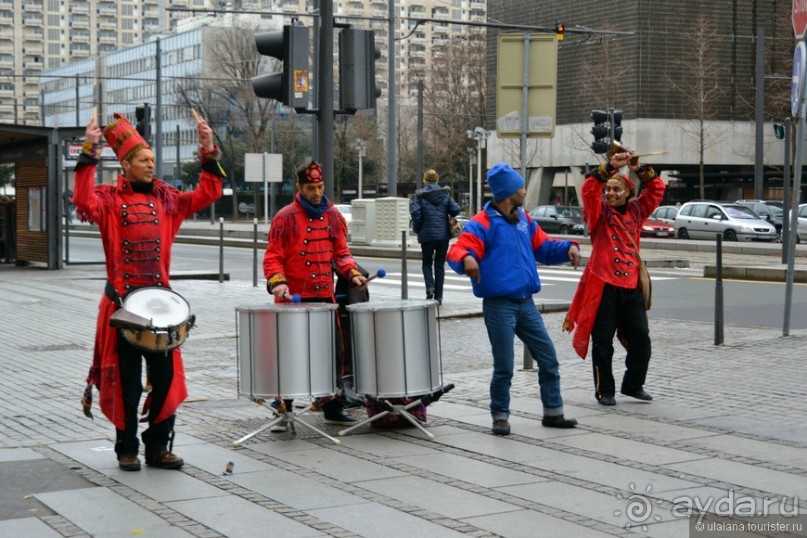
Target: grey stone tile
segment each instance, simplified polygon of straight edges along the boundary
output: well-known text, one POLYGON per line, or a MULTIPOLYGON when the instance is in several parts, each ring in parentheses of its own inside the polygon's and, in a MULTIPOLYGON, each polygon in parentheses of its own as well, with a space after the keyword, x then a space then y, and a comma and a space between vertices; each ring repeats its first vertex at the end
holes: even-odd
POLYGON ((330 477, 347 482, 355 482, 369 479, 381 479, 402 476, 404 473, 358 458, 324 448, 318 450, 301 452, 285 452, 274 454, 277 458, 323 474, 330 477))
MULTIPOLYGON (((207 484, 180 471, 151 468, 145 465, 144 458, 141 454, 142 470, 138 472, 128 472, 120 470, 117 465, 117 460, 111 443, 101 440, 53 445, 54 449, 76 460, 90 468, 94 469, 158 501, 164 501, 218 496, 222 493, 215 487, 207 484)), ((187 450, 205 445, 186 445, 187 450)), ((223 465, 217 474, 224 471, 223 465)))
POLYGON ((641 419, 630 416, 605 414, 600 416, 587 418, 586 426, 618 431, 624 433, 634 434, 639 437, 651 438, 659 442, 670 442, 710 436, 715 434, 709 431, 661 423, 646 419, 641 419))
MULTIPOLYGON (((541 504, 584 516, 617 527, 623 527, 630 521, 625 514, 626 502, 633 492, 629 491, 623 494, 611 495, 568 484, 554 482, 547 484, 532 484, 499 488, 499 491, 521 498, 530 500, 541 504)), ((669 512, 653 506, 652 500, 648 499, 650 511, 646 513, 647 521, 661 521, 673 519, 673 515, 669 512)))
POLYGON ((234 464, 234 472, 239 473, 245 473, 275 469, 272 465, 256 460, 236 450, 224 448, 207 443, 186 445, 181 448, 181 453, 179 447, 175 447, 175 451, 187 462, 194 466, 214 474, 223 474, 227 464, 231 460, 234 464))
POLYGON ((62 535, 40 520, 32 517, 24 518, 11 519, 0 521, 0 536, 11 537, 15 536, 23 538, 61 538, 62 535))
POLYGON ((433 472, 437 475, 464 481, 490 488, 511 485, 545 481, 546 479, 500 466, 495 465, 456 455, 443 453, 426 457, 417 456, 397 458, 400 462, 433 472))
POLYGON ((287 439, 283 438, 275 441, 247 441, 245 446, 252 450, 263 454, 270 455, 287 452, 313 451, 323 449, 320 445, 305 439, 287 439))
POLYGON ((559 444, 582 449, 592 452, 612 456, 616 455, 622 459, 656 465, 701 459, 707 457, 702 455, 648 443, 644 443, 597 433, 587 433, 582 435, 562 437, 553 441, 559 444))
POLYGON ((361 487, 443 515, 452 518, 460 518, 513 511, 519 508, 498 500, 493 499, 474 493, 426 479, 414 476, 367 481, 357 484, 361 487))
POLYGON ((807 444, 807 428, 802 420, 801 422, 786 419, 780 420, 772 420, 768 418, 751 418, 741 415, 731 414, 713 418, 709 418, 693 421, 707 426, 720 428, 732 432, 737 432, 787 441, 807 444))
MULTIPOLYGON (((436 448, 432 448, 387 437, 368 434, 361 435, 348 435, 340 439, 343 446, 380 457, 390 458, 394 458, 417 455, 430 457, 440 453, 436 448)), ((423 438, 422 432, 415 437, 423 438)))
POLYGON ((470 524, 508 538, 534 538, 539 535, 544 536, 586 538, 602 538, 613 535, 600 532, 596 530, 535 511, 522 509, 514 512, 467 518, 462 520, 470 524))
POLYGON ((140 472, 129 472, 119 471, 112 475, 116 480, 153 499, 160 502, 217 497, 222 495, 222 491, 218 488, 177 470, 167 470, 148 467, 144 465, 140 472))
POLYGON ((722 454, 729 454, 771 462, 777 464, 807 469, 807 448, 792 447, 765 441, 750 439, 729 434, 723 434, 714 436, 687 440, 688 444, 717 451, 722 454))
POLYGON ((330 522, 365 538, 410 538, 418 536, 433 538, 461 538, 463 534, 420 518, 377 503, 366 504, 344 507, 310 510, 308 513, 323 520, 330 522))
POLYGON ((664 521, 647 525, 647 531, 642 527, 634 528, 631 530, 653 538, 678 538, 691 536, 689 529, 689 519, 675 519, 671 521, 664 521))
POLYGON ((235 474, 230 478, 232 482, 249 490, 258 493, 276 501, 300 510, 306 510, 365 503, 364 499, 342 491, 337 487, 332 487, 284 470, 235 474))
POLYGON ((456 403, 441 401, 428 407, 428 413, 437 417, 459 420, 465 417, 471 417, 481 415, 490 419, 490 413, 488 410, 456 403))
POLYGON ((171 502, 166 505, 188 517, 205 525, 230 538, 253 538, 264 533, 287 538, 298 538, 318 536, 322 534, 301 523, 276 512, 235 496, 227 495, 222 497, 171 502))
POLYGON ((802 476, 794 475, 757 466, 714 458, 708 459, 667 465, 666 467, 699 476, 711 478, 733 484, 754 488, 765 492, 769 492, 802 499, 807 498, 807 480, 802 476))
POLYGON ((99 487, 37 494, 34 496, 54 511, 67 519, 92 536, 104 533, 129 533, 137 529, 148 530, 169 527, 168 523, 128 499, 106 488, 99 487))
POLYGON ((43 459, 44 457, 33 449, 27 448, 0 448, 0 463, 7 462, 28 460, 43 459))

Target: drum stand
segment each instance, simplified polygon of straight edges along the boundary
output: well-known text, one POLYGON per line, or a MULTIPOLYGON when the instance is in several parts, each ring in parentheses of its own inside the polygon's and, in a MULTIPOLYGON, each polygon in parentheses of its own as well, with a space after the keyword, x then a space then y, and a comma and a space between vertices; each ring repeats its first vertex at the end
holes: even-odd
POLYGON ((408 410, 421 404, 427 399, 429 404, 437 401, 442 395, 454 388, 453 383, 440 388, 438 391, 418 397, 408 404, 404 405, 390 403, 388 399, 375 397, 371 395, 365 395, 365 398, 384 408, 383 411, 344 430, 337 432, 340 437, 358 428, 390 414, 401 416, 426 435, 429 440, 434 439, 434 434, 425 429, 420 421, 411 414, 408 410))
POLYGON ((281 412, 265 402, 261 404, 268 408, 276 415, 275 419, 237 440, 233 442, 233 447, 239 447, 245 441, 281 422, 285 421, 290 431, 296 433, 295 424, 300 424, 320 435, 328 439, 337 445, 341 444, 341 441, 329 435, 323 431, 297 417, 311 411, 314 406, 313 402, 309 404, 299 412, 289 411, 281 412))

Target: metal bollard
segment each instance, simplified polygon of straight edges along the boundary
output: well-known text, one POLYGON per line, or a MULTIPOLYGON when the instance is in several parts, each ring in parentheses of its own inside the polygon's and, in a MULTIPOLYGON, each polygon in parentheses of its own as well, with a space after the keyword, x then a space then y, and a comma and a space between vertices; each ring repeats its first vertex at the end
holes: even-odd
POLYGON ((722 278, 722 236, 717 233, 716 240, 716 264, 715 287, 715 320, 714 345, 721 345, 724 341, 724 308, 722 278))
POLYGON ((219 283, 223 283, 224 279, 224 246, 223 242, 224 238, 224 219, 220 217, 219 224, 220 222, 220 232, 219 237, 220 241, 219 254, 219 283))
POLYGON ((258 233, 258 219, 254 217, 253 222, 253 287, 258 287, 258 255, 257 251, 258 233))
POLYGON ((529 350, 526 345, 524 345, 523 360, 523 370, 534 370, 534 360, 529 350))
POLYGON ((401 266, 402 277, 401 290, 401 300, 408 300, 408 283, 407 260, 407 245, 408 233, 405 229, 402 233, 402 243, 401 266))

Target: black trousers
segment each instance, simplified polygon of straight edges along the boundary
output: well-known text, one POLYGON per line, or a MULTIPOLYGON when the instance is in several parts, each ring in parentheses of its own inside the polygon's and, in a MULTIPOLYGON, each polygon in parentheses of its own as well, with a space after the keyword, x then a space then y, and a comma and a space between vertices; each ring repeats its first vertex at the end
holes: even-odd
POLYGON ((173 351, 165 352, 146 352, 131 345, 118 330, 117 346, 124 406, 125 430, 116 429, 116 441, 115 450, 117 454, 137 453, 139 448, 138 431, 138 407, 143 393, 142 378, 142 364, 144 358, 147 366, 148 378, 152 388, 148 417, 149 427, 141 434, 147 455, 154 454, 167 449, 175 418, 175 414, 165 420, 155 424, 155 420, 162 408, 173 377, 173 351))
POLYGON ((615 384, 612 369, 612 361, 614 353, 614 337, 617 331, 627 345, 626 366, 621 388, 622 392, 632 392, 642 388, 645 382, 651 351, 648 321, 640 289, 619 288, 606 284, 592 331, 592 361, 595 389, 595 395, 598 400, 605 396, 615 396, 615 384))

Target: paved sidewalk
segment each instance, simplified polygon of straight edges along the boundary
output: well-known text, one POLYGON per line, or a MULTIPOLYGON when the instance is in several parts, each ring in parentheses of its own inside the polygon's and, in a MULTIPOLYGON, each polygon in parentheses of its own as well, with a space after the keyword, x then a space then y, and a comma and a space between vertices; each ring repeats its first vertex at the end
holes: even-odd
MULTIPOLYGON (((616 408, 602 408, 593 400, 590 365, 573 355, 568 335, 561 333, 562 312, 543 315, 559 351, 567 415, 580 420, 577 430, 543 429, 535 372, 518 371, 513 382, 512 436, 492 437, 486 405, 491 355, 477 301, 442 306, 440 328, 444 381, 457 387, 428 408, 431 441, 416 429, 385 431, 365 427, 342 438, 338 446, 309 431, 282 434, 262 433, 235 449, 232 442, 268 422, 269 411, 237 395, 235 307, 266 304, 266 292, 248 282, 175 281, 174 288, 190 302, 198 322, 184 348, 190 396, 178 415, 176 450, 187 462, 181 472, 145 468, 139 473, 119 472, 112 449, 114 429, 95 407, 95 422, 83 417, 79 401, 91 356, 95 317, 104 279, 101 267, 71 266, 61 272, 0 266, 0 315, 4 321, 0 352, 4 374, 0 381, 0 536, 51 537, 184 536, 339 536, 394 537, 431 536, 690 536, 690 522, 681 512, 689 504, 744 513, 761 511, 766 498, 772 512, 807 514, 807 403, 804 397, 806 330, 782 337, 779 330, 726 326, 724 346, 714 346, 712 325, 650 318, 654 350, 647 387, 656 399, 650 404, 619 396, 616 408), (228 460, 234 462, 234 474, 223 475, 228 460)), ((339 430, 314 413, 309 420, 333 435, 339 430)), ((757 530, 754 536, 784 535, 757 530)), ((376 293, 373 301, 395 300, 376 293)))

